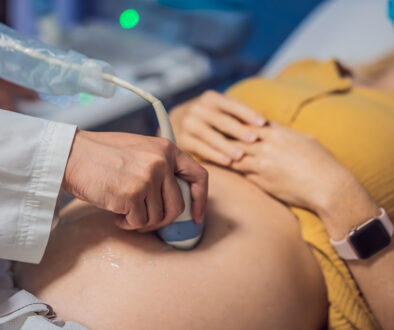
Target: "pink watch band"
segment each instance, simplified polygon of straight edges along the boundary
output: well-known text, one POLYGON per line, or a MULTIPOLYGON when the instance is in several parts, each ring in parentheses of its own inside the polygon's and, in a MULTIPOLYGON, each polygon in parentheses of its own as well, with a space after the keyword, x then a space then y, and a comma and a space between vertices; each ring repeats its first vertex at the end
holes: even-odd
MULTIPOLYGON (((356 260, 360 259, 359 257, 353 248, 348 237, 352 234, 350 232, 343 240, 337 241, 330 239, 330 242, 336 250, 339 255, 342 259, 349 260, 356 260)), ((392 237, 394 232, 394 227, 390 219, 383 208, 380 208, 381 213, 378 217, 370 219, 365 222, 356 228, 358 229, 366 225, 370 222, 376 219, 379 219, 385 228, 390 237, 392 237)))

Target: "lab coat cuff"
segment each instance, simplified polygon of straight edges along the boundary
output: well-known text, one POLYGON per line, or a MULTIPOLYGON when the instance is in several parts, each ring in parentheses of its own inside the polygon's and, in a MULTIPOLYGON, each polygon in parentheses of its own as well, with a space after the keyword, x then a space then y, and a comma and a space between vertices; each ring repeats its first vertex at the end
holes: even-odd
POLYGON ((31 191, 27 196, 24 207, 21 235, 22 241, 15 250, 16 254, 13 259, 32 263, 39 263, 43 257, 48 241, 54 216, 57 201, 72 144, 75 136, 76 126, 53 122, 49 122, 42 139, 40 151, 37 156, 33 172, 31 191))

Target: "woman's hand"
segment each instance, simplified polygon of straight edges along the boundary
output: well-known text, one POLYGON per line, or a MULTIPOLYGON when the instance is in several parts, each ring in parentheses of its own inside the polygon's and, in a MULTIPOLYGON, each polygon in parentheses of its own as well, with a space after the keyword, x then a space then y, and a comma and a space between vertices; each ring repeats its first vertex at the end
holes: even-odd
POLYGON ((331 153, 320 145, 320 143, 311 137, 272 122, 267 126, 255 130, 260 140, 252 145, 244 146, 246 154, 241 160, 232 164, 231 168, 241 172, 249 179, 266 191, 289 204, 304 207, 311 208, 321 204, 326 195, 330 193, 331 186, 334 178, 340 175, 342 176, 345 171, 336 161, 331 153))
POLYGON ((379 214, 378 207, 361 184, 356 179, 351 172, 338 163, 330 151, 321 145, 318 141, 311 137, 275 123, 271 123, 270 125, 254 130, 261 140, 251 145, 245 145, 246 155, 239 161, 231 163, 231 168, 241 172, 250 180, 269 193, 288 204, 309 209, 317 213, 325 222, 334 240, 350 230, 350 225, 356 225, 372 216, 379 214))
POLYGON ((253 129, 254 128, 263 126, 265 122, 264 118, 248 107, 228 97, 213 91, 207 91, 199 97, 177 107, 171 113, 171 120, 174 126, 175 133, 179 141, 179 146, 183 149, 196 155, 206 160, 222 165, 229 165, 232 161, 241 159, 244 154, 243 145, 237 145, 234 141, 242 141, 249 144, 257 141, 257 136, 253 129))

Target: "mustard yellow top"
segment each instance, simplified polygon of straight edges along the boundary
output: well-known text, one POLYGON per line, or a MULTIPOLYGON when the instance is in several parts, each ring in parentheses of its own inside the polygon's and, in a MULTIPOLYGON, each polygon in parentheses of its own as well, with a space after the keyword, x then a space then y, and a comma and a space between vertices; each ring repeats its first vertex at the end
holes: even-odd
MULTIPOLYGON (((313 136, 334 153, 337 159, 357 176, 375 199, 387 212, 390 218, 394 220, 394 95, 363 87, 352 86, 351 78, 341 77, 336 61, 319 62, 312 60, 304 60, 288 67, 275 79, 252 78, 241 82, 229 89, 228 95, 241 101, 262 114, 268 119, 276 121, 313 136)), ((379 325, 361 294, 346 265, 339 257, 329 242, 329 237, 322 222, 312 213, 295 207, 293 210, 301 222, 303 238, 312 246, 314 253, 320 264, 326 283, 329 302, 329 328, 334 329, 380 329, 379 325)))

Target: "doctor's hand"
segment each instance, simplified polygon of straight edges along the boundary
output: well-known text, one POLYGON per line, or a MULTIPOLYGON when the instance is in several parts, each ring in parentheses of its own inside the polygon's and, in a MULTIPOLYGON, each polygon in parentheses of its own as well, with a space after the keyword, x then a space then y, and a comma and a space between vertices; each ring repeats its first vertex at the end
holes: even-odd
POLYGON ((39 99, 35 92, 17 85, 2 79, 0 79, 0 109, 15 111, 16 109, 15 103, 17 99, 27 100, 33 101, 39 99))
POLYGON ((62 186, 69 193, 100 208, 119 214, 116 224, 123 229, 146 231, 155 230, 172 222, 184 209, 184 202, 178 185, 175 176, 184 180, 191 185, 192 205, 191 213, 196 222, 202 222, 206 205, 208 180, 207 171, 198 164, 187 154, 183 152, 167 139, 124 133, 101 133, 82 131, 77 132, 69 157, 62 186))
POLYGON ((231 162, 241 159, 244 154, 242 146, 235 143, 237 141, 242 141, 248 144, 255 142, 258 138, 252 128, 263 126, 265 122, 264 118, 248 107, 237 101, 214 91, 207 91, 200 96, 173 109, 170 114, 171 121, 173 124, 176 137, 177 136, 179 147, 204 159, 218 164, 224 166, 231 164, 231 162))

